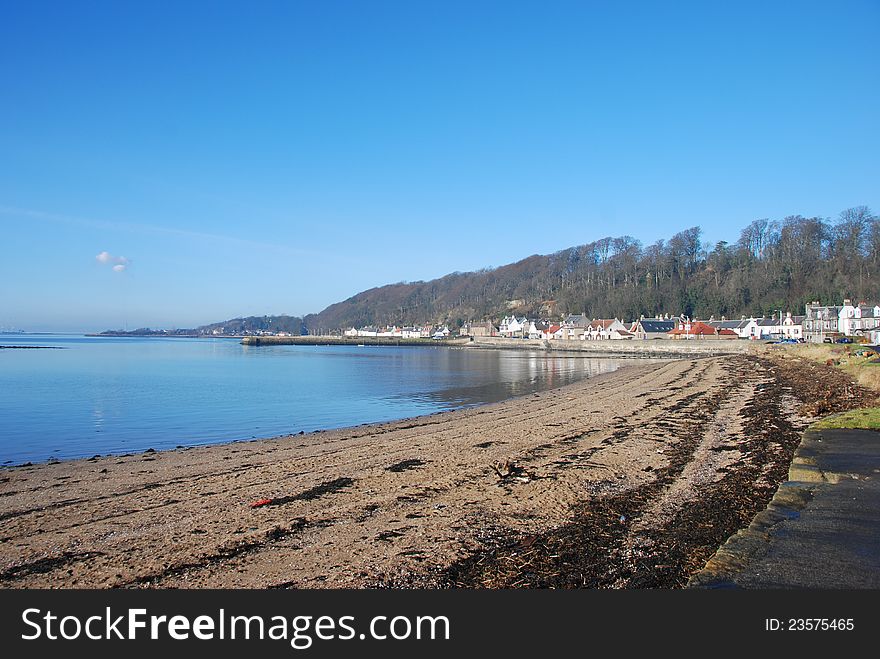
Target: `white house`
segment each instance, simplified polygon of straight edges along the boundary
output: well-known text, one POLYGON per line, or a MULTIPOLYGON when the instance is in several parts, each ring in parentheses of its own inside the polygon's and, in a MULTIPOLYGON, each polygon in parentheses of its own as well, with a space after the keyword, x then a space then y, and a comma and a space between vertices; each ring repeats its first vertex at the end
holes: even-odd
POLYGON ((528 331, 528 320, 524 317, 518 319, 514 314, 513 316, 503 318, 499 326, 499 334, 502 336, 520 338, 528 331))
POLYGON ((561 325, 557 324, 551 324, 543 334, 543 338, 549 340, 551 339, 558 340, 563 338, 564 330, 561 325))
POLYGON ((788 338, 801 339, 803 335, 803 316, 794 316, 788 311, 785 317, 781 319, 775 315, 768 318, 752 318, 740 322, 740 326, 732 328, 740 338, 759 339, 767 339, 788 338))
POLYGON ((800 340, 803 339, 803 324, 804 316, 792 316, 791 312, 787 312, 784 321, 783 319, 782 332, 784 338, 800 340))
POLYGON ((857 306, 853 306, 848 298, 838 312, 838 331, 847 336, 851 336, 865 333, 880 327, 880 306, 870 306, 862 302, 857 306))
POLYGON ((782 324, 774 317, 768 318, 762 317, 748 319, 742 327, 734 330, 740 338, 756 339, 766 339, 773 338, 782 334, 782 324))
POLYGON ((620 320, 616 319, 596 319, 590 322, 586 329, 583 338, 585 340, 601 340, 631 338, 632 334, 628 331, 626 326, 620 320))
POLYGON ((536 321, 529 321, 527 335, 529 339, 540 339, 544 338, 544 334, 549 327, 549 323, 542 320, 536 321))

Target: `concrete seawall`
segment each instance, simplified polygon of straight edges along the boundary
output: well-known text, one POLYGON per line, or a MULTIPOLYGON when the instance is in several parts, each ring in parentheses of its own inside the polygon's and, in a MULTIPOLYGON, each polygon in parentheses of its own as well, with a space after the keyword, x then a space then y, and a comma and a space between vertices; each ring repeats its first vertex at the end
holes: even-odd
POLYGON ((427 338, 421 339, 409 339, 390 337, 350 337, 328 336, 304 336, 288 337, 266 336, 262 337, 254 336, 248 336, 241 339, 241 344, 256 346, 285 345, 342 345, 387 346, 434 346, 462 346, 469 343, 469 339, 463 338, 436 340, 427 338))
POLYGON ((781 485, 766 509, 756 515, 749 526, 733 535, 689 582, 688 588, 865 588, 880 589, 880 482, 876 479, 880 460, 880 433, 872 430, 844 429, 807 429, 790 467, 789 480, 781 485))
POLYGON ((743 354, 756 350, 759 343, 741 340, 667 340, 663 339, 645 340, 607 340, 599 341, 516 339, 497 337, 452 338, 440 340, 426 339, 408 339, 389 337, 349 337, 329 336, 265 337, 247 336, 240 341, 244 345, 259 346, 282 345, 333 345, 462 347, 492 349, 542 350, 558 352, 573 352, 599 355, 640 356, 662 357, 666 356, 743 354))

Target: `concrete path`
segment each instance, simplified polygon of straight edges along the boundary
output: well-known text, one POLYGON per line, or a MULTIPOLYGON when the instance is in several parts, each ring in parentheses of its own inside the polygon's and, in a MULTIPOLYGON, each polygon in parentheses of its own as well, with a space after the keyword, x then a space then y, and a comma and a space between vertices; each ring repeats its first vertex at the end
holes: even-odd
POLYGON ((880 433, 867 430, 808 430, 791 465, 788 482, 782 485, 766 510, 758 515, 749 527, 730 538, 702 570, 691 578, 688 588, 880 588, 880 433))

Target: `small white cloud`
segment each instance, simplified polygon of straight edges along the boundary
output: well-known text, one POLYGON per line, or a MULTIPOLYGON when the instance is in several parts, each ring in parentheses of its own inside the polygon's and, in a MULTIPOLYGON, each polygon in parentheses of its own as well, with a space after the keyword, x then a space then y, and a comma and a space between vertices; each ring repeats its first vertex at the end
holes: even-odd
POLYGON ((114 256, 106 251, 102 251, 95 257, 98 262, 102 264, 111 265, 114 272, 121 272, 125 271, 127 266, 130 262, 130 260, 123 256, 114 256))

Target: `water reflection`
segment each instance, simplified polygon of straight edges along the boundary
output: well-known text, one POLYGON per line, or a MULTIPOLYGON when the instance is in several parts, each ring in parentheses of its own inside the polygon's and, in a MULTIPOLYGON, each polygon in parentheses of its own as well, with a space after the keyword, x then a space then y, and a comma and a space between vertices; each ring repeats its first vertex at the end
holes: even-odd
POLYGON ((453 365, 447 364, 450 369, 460 375, 453 383, 426 390, 389 394, 388 399, 407 398, 437 405, 445 409, 497 402, 516 396, 521 396, 570 384, 584 378, 614 371, 620 367, 621 360, 613 359, 552 356, 541 352, 521 352, 481 351, 476 355, 473 350, 458 358, 451 352, 444 361, 459 362, 453 365), (478 377, 474 378, 471 371, 475 371, 478 377))
POLYGON ((509 351, 438 347, 276 346, 243 346, 234 340, 158 338, 89 338, 74 336, 4 337, 4 344, 62 345, 67 350, 7 350, 0 357, 0 462, 42 461, 53 455, 64 458, 230 441, 380 422, 501 400, 559 386, 618 369, 626 360, 549 354, 539 351, 509 351))

